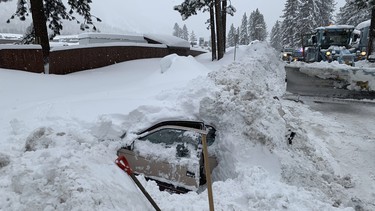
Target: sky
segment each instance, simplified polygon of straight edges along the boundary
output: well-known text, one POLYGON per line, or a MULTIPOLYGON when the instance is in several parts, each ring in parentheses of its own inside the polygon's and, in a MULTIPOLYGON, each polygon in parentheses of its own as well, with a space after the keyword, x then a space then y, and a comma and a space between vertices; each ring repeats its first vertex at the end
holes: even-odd
MULTIPOLYGON (((93 13, 96 14, 104 20, 116 25, 134 29, 137 32, 142 33, 142 31, 155 32, 160 32, 172 33, 173 27, 175 23, 178 23, 182 29, 183 24, 186 24, 190 33, 193 29, 197 36, 209 37, 209 32, 206 27, 208 25, 203 24, 209 17, 209 13, 205 13, 190 17, 187 21, 182 21, 181 17, 178 12, 173 10, 173 6, 180 4, 183 0, 166 0, 160 1, 144 0, 140 1, 120 0, 110 0, 108 1, 94 1, 93 6, 93 13), (108 10, 112 11, 109 14, 108 10), (126 5, 132 5, 130 7, 126 5)), ((244 13, 246 12, 248 17, 250 13, 258 8, 263 15, 269 32, 276 21, 279 20, 285 5, 286 0, 231 0, 232 5, 238 10, 233 17, 228 16, 228 26, 232 23, 236 26, 239 26, 244 13)), ((337 0, 337 4, 336 9, 344 5, 346 0, 337 0)))
MULTIPOLYGON (((194 58, 174 55, 165 57, 122 62, 109 66, 67 75, 38 74, 14 70, 0 69, 0 210, 12 211, 33 210, 119 210, 136 211, 153 209, 128 175, 119 169, 114 162, 119 148, 132 141, 136 132, 164 119, 201 120, 217 128, 215 143, 208 148, 217 158, 219 165, 213 170, 212 181, 215 210, 241 211, 280 210, 296 211, 305 210, 345 211, 360 210, 375 210, 375 165, 373 161, 375 149, 375 126, 374 122, 375 108, 372 104, 356 104, 317 102, 298 97, 299 101, 283 99, 286 89, 284 64, 269 44, 264 42, 254 42, 249 45, 228 49, 224 58, 219 61, 211 61, 210 52, 194 58), (288 139, 292 131, 296 134, 290 145, 288 139), (120 138, 124 131, 128 132, 124 139, 120 138), (233 63, 234 51, 238 55, 233 63)), ((186 194, 172 194, 159 190, 154 181, 147 181, 142 174, 138 179, 163 211, 208 211, 207 188, 198 192, 192 191, 186 194)), ((355 69, 337 62, 327 63, 299 64, 320 69, 330 67, 347 75, 346 71, 355 69)), ((170 158, 177 162, 175 148, 160 150, 151 147, 142 153, 165 156, 166 151, 171 150, 170 158)), ((362 74, 358 69, 352 73, 362 74)))
MULTIPOLYGON (((101 18, 104 23, 120 28, 123 32, 140 34, 147 33, 157 33, 172 34, 174 24, 178 23, 181 27, 186 24, 190 33, 193 30, 197 37, 205 37, 207 40, 209 36, 209 31, 206 24, 204 24, 209 17, 208 13, 199 14, 191 17, 187 20, 183 22, 179 13, 173 10, 173 7, 183 2, 183 0, 165 0, 161 1, 145 0, 136 1, 124 0, 109 0, 105 1, 93 1, 92 6, 92 14, 101 18)), ((238 10, 233 17, 228 16, 228 26, 233 23, 235 26, 239 26, 244 13, 246 12, 248 17, 257 7, 264 16, 269 32, 276 21, 279 20, 285 5, 286 0, 231 0, 232 5, 238 10)), ((0 16, 5 20, 11 16, 15 9, 15 0, 7 3, 0 3, 3 5, 9 5, 5 7, 0 7, 0 16)), ((337 0, 337 4, 336 9, 344 5, 345 0, 337 0)), ((20 24, 26 25, 17 20, 10 22, 16 26, 20 24)))

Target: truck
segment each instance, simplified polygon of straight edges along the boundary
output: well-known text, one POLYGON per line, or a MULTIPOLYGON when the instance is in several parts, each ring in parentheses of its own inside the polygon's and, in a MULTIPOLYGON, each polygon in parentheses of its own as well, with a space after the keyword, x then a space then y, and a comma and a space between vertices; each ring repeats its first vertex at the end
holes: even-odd
POLYGON ((358 42, 359 36, 354 34, 355 28, 353 25, 330 25, 332 26, 319 27, 314 30, 310 33, 302 35, 302 46, 304 58, 304 62, 315 62, 326 61, 328 62, 337 61, 341 63, 349 65, 354 66, 355 62, 356 54, 356 49, 352 44, 358 42))
POLYGON ((357 49, 357 54, 358 60, 361 60, 366 59, 367 54, 367 50, 369 38, 369 30, 371 22, 371 20, 369 20, 359 23, 356 27, 357 32, 358 30, 359 41, 356 47, 357 49))

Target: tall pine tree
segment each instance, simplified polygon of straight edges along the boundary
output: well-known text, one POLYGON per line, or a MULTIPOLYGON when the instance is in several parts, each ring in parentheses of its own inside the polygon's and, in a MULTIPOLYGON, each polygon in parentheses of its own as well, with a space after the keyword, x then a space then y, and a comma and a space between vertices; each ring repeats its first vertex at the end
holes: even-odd
POLYGON ((240 26, 239 43, 241 45, 248 45, 250 41, 249 42, 248 25, 247 19, 248 20, 246 13, 244 13, 242 20, 241 26, 240 26))
POLYGON ((358 7, 355 3, 347 0, 344 6, 340 8, 338 13, 336 16, 336 23, 338 24, 353 25, 355 26, 362 22, 370 19, 371 17, 371 7, 366 7, 362 8, 358 7))
POLYGON ((282 16, 283 20, 282 25, 282 33, 281 31, 282 37, 282 44, 284 48, 293 47, 291 48, 297 47, 296 39, 298 32, 298 28, 297 30, 296 23, 298 22, 297 17, 298 19, 298 13, 300 2, 299 0, 287 0, 283 12, 284 12, 282 16))
MULTIPOLYGON (((50 47, 48 40, 61 33, 60 32, 63 28, 63 24, 62 20, 76 21, 82 30, 88 29, 90 24, 95 31, 96 29, 93 22, 93 18, 100 22, 101 20, 92 15, 91 14, 91 9, 90 5, 93 1, 89 0, 68 0, 67 3, 70 7, 68 9, 61 0, 17 0, 17 9, 10 19, 17 17, 22 21, 26 20, 27 16, 31 13, 33 23, 25 37, 24 42, 27 43, 33 42, 41 45, 42 49, 44 62, 48 64, 50 47), (82 16, 84 21, 82 23, 77 20, 74 14, 82 16), (48 35, 47 26, 53 32, 50 37, 48 35)), ((0 2, 5 2, 11 0, 0 0, 0 2)), ((8 19, 7 23, 11 22, 8 19)))
POLYGON ((193 46, 197 44, 197 39, 195 34, 193 30, 190 35, 190 42, 192 47, 195 47, 193 46))
POLYGON ((179 23, 175 23, 174 27, 173 28, 173 36, 177 37, 181 37, 182 31, 179 25, 177 24, 179 23))
POLYGON ((249 18, 249 24, 248 22, 249 28, 248 28, 250 39, 251 41, 256 40, 262 41, 266 40, 268 34, 267 32, 267 28, 266 23, 265 23, 263 14, 261 14, 258 8, 256 10, 252 12, 249 18))
POLYGON ((226 31, 225 33, 226 27, 222 24, 226 24, 226 15, 228 14, 232 15, 237 10, 231 5, 227 5, 227 0, 184 0, 184 2, 178 5, 173 8, 178 11, 181 15, 183 20, 185 20, 189 17, 198 13, 196 12, 201 10, 210 12, 210 23, 209 27, 211 30, 211 34, 212 60, 216 59, 220 59, 223 57, 225 50, 225 43, 226 31))
POLYGON ((185 23, 182 30, 181 38, 187 41, 188 41, 189 37, 189 33, 186 25, 185 23))
POLYGON ((293 46, 294 48, 302 46, 302 36, 303 34, 311 31, 319 26, 321 26, 320 22, 320 18, 316 17, 319 15, 320 11, 316 0, 305 0, 307 1, 302 1, 299 10, 297 17, 299 21, 295 24, 297 28, 296 28, 294 40, 294 44, 293 46))
POLYGON ((235 45, 236 29, 233 24, 231 24, 227 37, 227 46, 231 47, 235 46, 235 45))
POLYGON ((282 45, 282 38, 281 23, 280 21, 276 21, 275 25, 272 28, 270 36, 270 42, 271 46, 275 48, 277 51, 281 51, 283 46, 282 45))

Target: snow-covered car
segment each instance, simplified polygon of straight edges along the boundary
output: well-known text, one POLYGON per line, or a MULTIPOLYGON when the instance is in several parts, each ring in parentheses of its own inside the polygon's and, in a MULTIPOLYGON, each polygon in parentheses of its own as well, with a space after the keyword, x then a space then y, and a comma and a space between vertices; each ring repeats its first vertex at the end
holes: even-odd
POLYGON ((117 156, 125 156, 135 174, 143 174, 145 178, 155 180, 159 186, 160 190, 171 190, 172 192, 183 193, 190 191, 197 191, 200 186, 206 184, 206 176, 204 164, 202 141, 203 134, 206 134, 206 138, 209 151, 208 159, 211 172, 217 165, 216 157, 210 153, 210 148, 215 140, 215 128, 200 121, 165 121, 154 125, 136 134, 136 137, 132 139, 123 147, 118 150, 117 156))

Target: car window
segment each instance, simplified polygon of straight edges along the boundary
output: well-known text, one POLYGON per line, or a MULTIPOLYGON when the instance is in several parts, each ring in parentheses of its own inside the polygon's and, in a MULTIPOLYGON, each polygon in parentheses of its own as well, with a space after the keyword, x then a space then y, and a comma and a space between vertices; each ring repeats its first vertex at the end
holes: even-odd
POLYGON ((170 128, 165 128, 147 135, 143 137, 139 138, 139 140, 147 140, 151 142, 152 143, 158 144, 173 145, 181 143, 186 143, 191 144, 195 147, 197 147, 200 140, 201 135, 197 132, 180 129, 170 128))

